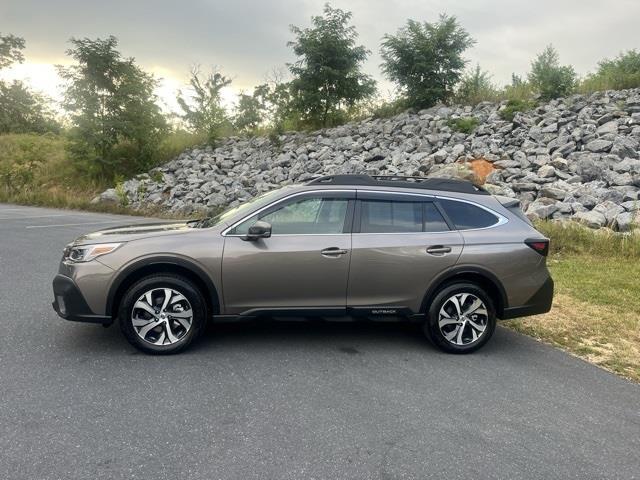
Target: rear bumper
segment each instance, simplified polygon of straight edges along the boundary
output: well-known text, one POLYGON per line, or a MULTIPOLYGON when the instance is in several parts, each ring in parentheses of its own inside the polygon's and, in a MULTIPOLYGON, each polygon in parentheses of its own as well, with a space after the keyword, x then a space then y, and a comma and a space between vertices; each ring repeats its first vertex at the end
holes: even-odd
POLYGON ((91 310, 79 289, 72 279, 64 275, 58 274, 53 281, 54 300, 52 304, 53 308, 59 316, 67 320, 92 323, 107 324, 112 322, 111 317, 94 314, 91 310))
POLYGON ((552 306, 554 287, 554 282, 550 276, 541 287, 525 304, 526 305, 505 308, 500 318, 504 320, 509 319, 545 313, 549 312, 552 306))

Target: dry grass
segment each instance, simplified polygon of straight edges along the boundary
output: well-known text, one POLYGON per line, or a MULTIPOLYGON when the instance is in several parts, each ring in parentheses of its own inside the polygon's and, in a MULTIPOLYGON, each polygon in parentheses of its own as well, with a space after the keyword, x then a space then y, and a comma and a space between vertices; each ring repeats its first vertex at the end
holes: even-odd
POLYGON ((548 314, 504 322, 505 326, 547 342, 617 374, 640 382, 640 262, 621 257, 604 258, 585 255, 562 256, 550 259, 550 268, 556 284, 556 292, 553 309, 548 314))

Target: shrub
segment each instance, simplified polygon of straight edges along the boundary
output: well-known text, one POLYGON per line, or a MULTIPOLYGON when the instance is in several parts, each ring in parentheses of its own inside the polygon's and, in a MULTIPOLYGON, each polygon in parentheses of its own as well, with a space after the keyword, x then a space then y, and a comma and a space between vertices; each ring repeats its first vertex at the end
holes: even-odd
POLYGON ((222 90, 230 85, 232 80, 215 69, 206 75, 201 76, 198 68, 194 67, 191 72, 189 92, 180 91, 176 100, 184 113, 180 116, 195 134, 206 136, 207 142, 213 145, 223 136, 225 131, 231 130, 231 121, 222 103, 222 90))
POLYGON ((574 91, 576 84, 576 75, 572 66, 560 66, 558 54, 553 46, 549 45, 532 63, 530 72, 528 78, 531 85, 537 92, 542 100, 549 100, 555 98, 566 96, 574 91))
POLYGON ((605 59, 598 64, 598 68, 596 72, 587 76, 580 85, 580 90, 584 93, 601 90, 613 90, 635 88, 640 87, 640 52, 634 50, 630 50, 620 54, 614 59, 605 59))
POLYGON ((397 99, 385 100, 379 100, 371 105, 369 110, 372 117, 377 118, 388 118, 399 114, 405 111, 409 108, 406 98, 395 98, 397 99))
POLYGON ((66 158, 65 149, 66 141, 62 137, 52 134, 39 135, 33 134, 6 134, 0 136, 0 183, 5 191, 15 192, 27 189, 36 189, 47 183, 47 179, 53 177, 60 178, 69 173, 69 169, 63 167, 66 158))
POLYGON ((481 102, 486 101, 492 102, 497 101, 500 97, 500 93, 490 80, 491 76, 488 72, 483 71, 478 64, 473 71, 463 76, 455 96, 454 101, 459 104, 468 105, 475 105, 481 102))
POLYGON ((474 117, 467 117, 454 119, 449 120, 448 125, 455 131, 467 134, 471 133, 475 130, 479 123, 478 119, 474 117))
POLYGON ((517 111, 518 112, 524 112, 533 109, 536 105, 534 101, 528 100, 508 100, 506 105, 498 112, 501 118, 506 121, 512 122, 517 111))

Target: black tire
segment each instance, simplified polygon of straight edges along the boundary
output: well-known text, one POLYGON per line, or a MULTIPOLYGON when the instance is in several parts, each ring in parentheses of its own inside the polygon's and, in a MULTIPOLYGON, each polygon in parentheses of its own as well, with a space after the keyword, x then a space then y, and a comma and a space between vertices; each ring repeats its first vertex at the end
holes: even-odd
MULTIPOLYGON (((123 334, 132 345, 143 352, 151 354, 173 354, 183 351, 202 334, 205 329, 207 316, 206 305, 201 292, 191 281, 179 275, 163 274, 155 274, 141 279, 132 285, 126 292, 121 300, 118 313, 120 328, 123 334), (154 289, 166 289, 171 289, 185 297, 191 307, 192 315, 190 328, 180 336, 175 343, 156 345, 142 338, 136 331, 133 324, 132 315, 135 303, 147 292, 154 289)), ((162 326, 158 330, 162 331, 162 326)))
MULTIPOLYGON (((427 319, 423 326, 426 337, 438 348, 449 353, 464 354, 474 352, 486 344, 494 333, 496 325, 496 314, 494 304, 491 298, 482 288, 475 284, 467 282, 450 283, 439 290, 429 305, 427 313, 427 319), (474 334, 478 335, 478 330, 474 329, 465 322, 463 329, 463 341, 470 341, 465 344, 455 344, 455 340, 451 341, 446 338, 443 329, 448 329, 451 334, 458 326, 454 324, 445 326, 441 329, 439 325, 439 316, 441 310, 451 297, 459 294, 470 294, 481 300, 486 308, 487 315, 478 315, 475 324, 481 324, 485 326, 484 330, 479 334, 477 339, 473 340, 468 337, 474 334)), ((451 309, 451 303, 444 307, 451 309)), ((473 300, 470 296, 468 301, 473 300)))

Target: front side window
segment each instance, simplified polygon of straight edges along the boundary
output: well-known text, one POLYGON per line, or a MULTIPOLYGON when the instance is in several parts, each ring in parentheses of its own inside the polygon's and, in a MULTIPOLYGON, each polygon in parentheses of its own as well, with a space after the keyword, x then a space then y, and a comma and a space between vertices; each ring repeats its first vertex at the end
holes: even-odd
POLYGON ((272 235, 295 234, 338 234, 343 232, 348 203, 348 199, 316 198, 306 198, 285 205, 279 208, 256 215, 246 220, 233 229, 230 233, 243 235, 247 233, 249 227, 259 220, 267 222, 272 225, 272 235))
POLYGON ((464 202, 450 200, 440 199, 439 202, 446 214, 450 219, 458 230, 485 228, 496 224, 500 220, 497 216, 484 209, 474 205, 464 202))

